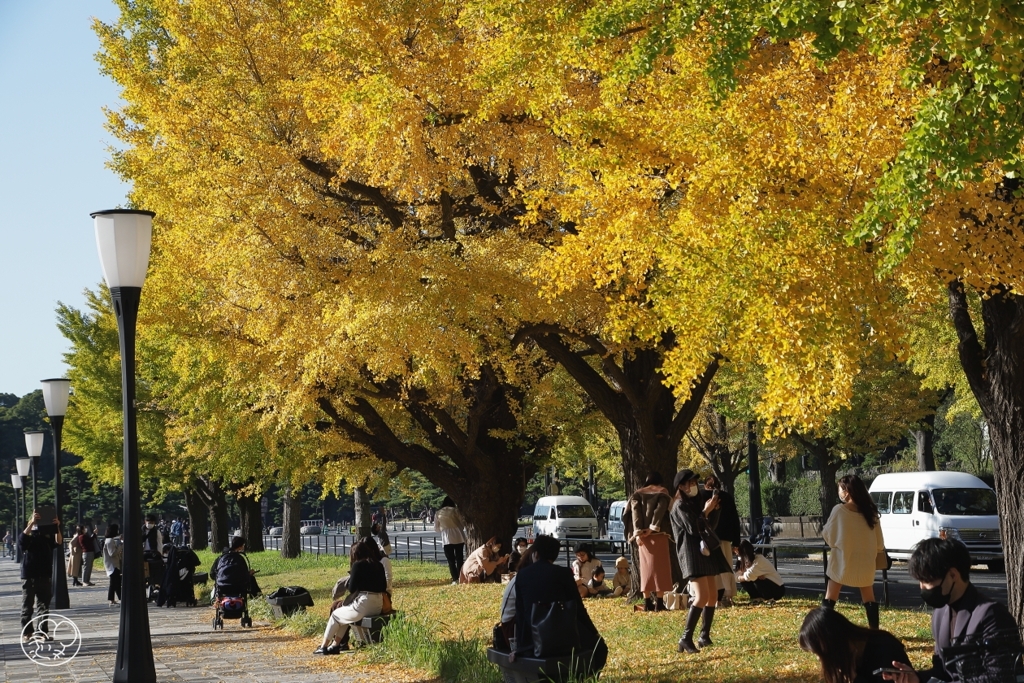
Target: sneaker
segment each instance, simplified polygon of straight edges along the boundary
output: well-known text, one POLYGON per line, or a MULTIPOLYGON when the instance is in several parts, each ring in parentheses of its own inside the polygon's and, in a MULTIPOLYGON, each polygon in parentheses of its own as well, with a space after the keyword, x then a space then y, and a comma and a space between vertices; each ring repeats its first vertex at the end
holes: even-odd
POLYGON ((324 655, 328 654, 327 648, 323 647, 325 646, 320 646, 312 653, 315 655, 324 655))
POLYGON ((336 655, 349 650, 349 644, 334 644, 326 647, 324 654, 331 655, 336 655))
POLYGON ((86 586, 93 587, 95 584, 91 582, 85 582, 84 585, 86 586))

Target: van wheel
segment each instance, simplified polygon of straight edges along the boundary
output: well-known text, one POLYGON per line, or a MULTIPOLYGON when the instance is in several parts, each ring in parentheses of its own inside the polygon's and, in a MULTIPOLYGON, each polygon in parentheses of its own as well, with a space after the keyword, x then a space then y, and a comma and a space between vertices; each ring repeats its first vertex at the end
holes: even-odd
POLYGON ((998 573, 1005 573, 1005 561, 993 561, 987 563, 987 568, 989 572, 998 573))

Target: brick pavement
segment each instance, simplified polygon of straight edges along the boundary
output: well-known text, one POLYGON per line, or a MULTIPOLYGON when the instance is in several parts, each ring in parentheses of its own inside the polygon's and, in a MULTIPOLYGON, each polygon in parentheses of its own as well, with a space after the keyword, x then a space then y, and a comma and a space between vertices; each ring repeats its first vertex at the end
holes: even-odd
MULTIPOLYGON (((170 683, 328 683, 354 683, 368 678, 313 671, 310 665, 314 655, 291 662, 283 653, 295 651, 297 636, 257 622, 253 629, 241 629, 237 621, 227 621, 224 630, 212 631, 212 608, 159 608, 150 602, 149 613, 158 681, 170 683)), ((28 659, 20 646, 21 583, 18 565, 9 558, 0 559, 0 645, 3 657, 3 681, 10 683, 48 683, 52 681, 67 683, 100 683, 112 680, 119 620, 119 609, 106 603, 107 580, 102 571, 94 572, 95 587, 69 587, 72 609, 55 612, 73 620, 82 633, 82 649, 70 663, 55 667, 43 667, 28 659)))

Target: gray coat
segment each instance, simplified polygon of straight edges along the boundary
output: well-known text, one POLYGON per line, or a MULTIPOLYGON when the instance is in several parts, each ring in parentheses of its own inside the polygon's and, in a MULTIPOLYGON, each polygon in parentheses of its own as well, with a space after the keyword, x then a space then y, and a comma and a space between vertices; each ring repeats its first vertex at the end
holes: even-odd
POLYGON ((700 524, 712 530, 717 526, 719 510, 713 510, 707 519, 697 506, 701 504, 699 498, 692 505, 686 500, 674 500, 670 509, 670 515, 678 560, 683 578, 689 580, 706 576, 712 576, 731 571, 731 567, 722 553, 720 544, 709 548, 710 553, 707 557, 700 552, 701 537, 699 531, 700 524))

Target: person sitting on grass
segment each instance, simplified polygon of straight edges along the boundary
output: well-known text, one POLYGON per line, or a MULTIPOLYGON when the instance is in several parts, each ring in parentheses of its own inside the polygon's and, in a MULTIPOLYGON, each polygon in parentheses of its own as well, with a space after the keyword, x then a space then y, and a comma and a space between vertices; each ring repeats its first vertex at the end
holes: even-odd
POLYGON ((748 593, 752 604, 758 604, 766 600, 774 601, 782 598, 785 594, 785 586, 782 578, 771 562, 761 555, 757 554, 749 540, 743 539, 737 549, 739 565, 736 575, 737 582, 741 589, 748 593))
POLYGON ((384 605, 384 596, 387 590, 387 581, 383 565, 374 559, 374 553, 369 545, 377 546, 374 541, 361 540, 353 545, 351 556, 352 562, 347 586, 349 594, 342 600, 338 600, 333 604, 321 644, 313 653, 320 655, 338 654, 349 650, 350 625, 360 622, 364 617, 381 615, 384 605))
POLYGON ((949 539, 930 538, 917 543, 908 562, 908 573, 919 582, 922 600, 934 609, 931 619, 932 634, 935 639, 932 669, 916 673, 908 662, 896 661, 884 665, 905 672, 883 674, 883 679, 902 683, 924 683, 931 680, 956 682, 991 683, 1012 680, 1015 666, 1014 652, 1020 648, 1020 632, 1012 614, 1004 606, 981 593, 969 580, 971 560, 969 551, 963 543, 949 539), (981 670, 976 677, 963 678, 957 666, 947 659, 944 649, 953 645, 980 645, 984 643, 995 647, 978 648, 981 670))
POLYGON ((581 543, 578 547, 576 553, 576 559, 572 564, 572 570, 579 593, 581 597, 588 597, 590 594, 587 584, 591 581, 595 569, 602 566, 601 561, 594 557, 592 545, 585 543, 581 543))
POLYGON ((606 586, 605 579, 605 571, 603 566, 598 566, 593 570, 591 579, 584 585, 588 594, 582 597, 604 597, 611 594, 613 590, 606 586))
POLYGON ((482 546, 469 555, 462 567, 458 583, 467 584, 493 582, 500 581, 500 567, 508 562, 508 555, 503 556, 500 554, 501 548, 501 543, 496 537, 492 537, 482 546))
POLYGON ((626 557, 620 556, 615 562, 616 572, 612 579, 612 595, 617 597, 628 595, 631 581, 629 570, 629 563, 626 557))
POLYGON ((894 661, 909 666, 909 659, 901 642, 887 631, 862 627, 854 624, 831 607, 818 607, 809 612, 805 618, 799 636, 799 645, 803 650, 813 653, 819 658, 825 683, 873 683, 879 679, 873 674, 878 668, 892 668, 894 661))
POLYGON ((509 558, 508 567, 509 572, 515 572, 522 557, 528 549, 529 545, 527 539, 523 537, 518 537, 514 539, 513 546, 513 550, 509 558))

